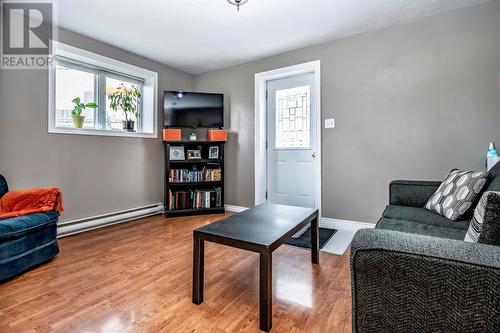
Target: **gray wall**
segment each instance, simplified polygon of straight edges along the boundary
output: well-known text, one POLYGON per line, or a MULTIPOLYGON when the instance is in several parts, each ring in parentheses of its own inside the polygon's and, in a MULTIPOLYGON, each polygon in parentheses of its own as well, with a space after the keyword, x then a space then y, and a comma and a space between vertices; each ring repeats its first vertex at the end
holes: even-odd
POLYGON ((195 89, 224 92, 227 96, 226 124, 231 133, 227 149, 226 203, 251 207, 254 202, 254 73, 319 59, 322 65, 322 118, 337 118, 337 128, 322 130, 323 216, 358 221, 376 222, 387 202, 389 181, 393 179, 442 179, 453 167, 478 170, 484 168, 486 148, 490 141, 500 141, 500 1, 490 3, 451 12, 408 25, 390 28, 343 39, 200 75, 195 77, 195 89))
MULTIPOLYGON (((163 153, 161 139, 122 138, 110 137, 52 134, 47 134, 47 121, 48 75, 46 70, 0 70, 0 173, 5 174, 11 188, 20 188, 55 185, 62 188, 65 210, 61 220, 66 221, 162 202, 163 192, 163 153)), ((61 42, 122 61, 158 72, 159 76, 159 110, 162 110, 162 91, 166 89, 192 90, 193 76, 71 32, 60 30, 58 38, 61 42)), ((160 111, 159 128, 162 123, 162 115, 160 111)))
MULTIPOLYGON (((389 181, 393 179, 442 179, 451 168, 480 169, 484 167, 484 155, 488 142, 500 140, 500 1, 489 3, 436 16, 417 23, 372 32, 200 75, 195 77, 138 56, 64 30, 60 31, 59 38, 62 42, 159 72, 159 92, 165 89, 220 91, 226 94, 226 124, 231 133, 227 148, 226 203, 251 207, 254 202, 254 73, 319 59, 322 63, 322 118, 337 118, 337 128, 322 131, 323 152, 323 215, 331 218, 375 222, 387 202, 389 181)), ((163 160, 161 139, 119 138, 75 135, 47 134, 47 72, 39 70, 20 71, 0 70, 0 173, 4 174, 13 188, 56 185, 63 189, 65 209, 62 222, 163 201, 163 160)))

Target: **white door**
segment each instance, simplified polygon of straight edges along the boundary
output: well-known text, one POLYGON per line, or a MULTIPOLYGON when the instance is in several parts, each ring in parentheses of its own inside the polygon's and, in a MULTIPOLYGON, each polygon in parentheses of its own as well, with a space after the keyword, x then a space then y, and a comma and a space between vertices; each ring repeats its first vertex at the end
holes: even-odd
POLYGON ((270 203, 317 208, 316 195, 316 154, 315 150, 317 137, 316 128, 316 121, 314 93, 314 73, 308 73, 275 80, 267 81, 267 201, 270 203))

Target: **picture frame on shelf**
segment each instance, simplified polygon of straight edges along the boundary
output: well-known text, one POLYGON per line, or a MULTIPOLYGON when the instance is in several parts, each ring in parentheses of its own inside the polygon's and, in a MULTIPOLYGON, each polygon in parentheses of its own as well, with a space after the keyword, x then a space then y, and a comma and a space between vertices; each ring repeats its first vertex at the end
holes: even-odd
POLYGON ((184 146, 174 146, 170 147, 169 159, 175 161, 181 160, 185 160, 185 153, 184 146))
POLYGON ((211 159, 218 159, 219 157, 219 147, 217 146, 210 146, 209 149, 209 154, 208 158, 211 159))
POLYGON ((195 150, 187 150, 187 159, 190 160, 196 160, 201 159, 201 150, 197 149, 195 150))

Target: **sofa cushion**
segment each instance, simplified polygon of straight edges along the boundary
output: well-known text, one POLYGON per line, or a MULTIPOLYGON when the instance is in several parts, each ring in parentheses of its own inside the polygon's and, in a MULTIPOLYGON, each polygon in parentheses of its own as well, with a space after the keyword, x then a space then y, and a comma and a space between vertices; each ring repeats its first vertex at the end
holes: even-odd
POLYGON ((57 243, 57 227, 56 223, 49 223, 40 228, 35 229, 31 229, 31 231, 14 238, 5 239, 0 242, 0 270, 3 264, 7 264, 18 257, 23 256, 30 252, 35 251, 39 248, 43 247, 50 243, 57 243))
POLYGON ((463 240, 467 230, 455 228, 451 228, 427 223, 421 223, 412 221, 397 219, 386 218, 382 217, 377 224, 377 228, 382 229, 398 231, 415 234, 431 236, 459 240, 463 240))
POLYGON ((386 207, 386 208, 383 214, 383 217, 399 220, 405 220, 420 223, 464 230, 468 229, 470 222, 469 220, 452 221, 443 216, 436 213, 430 211, 424 208, 402 206, 390 205, 386 207))
POLYGON ((426 204, 425 208, 444 216, 453 221, 459 220, 469 209, 482 190, 489 176, 489 172, 479 172, 452 170, 440 186, 426 204))
POLYGON ((500 192, 489 191, 484 193, 475 209, 473 218, 464 240, 470 242, 482 243, 492 245, 500 245, 500 192))
POLYGON ((0 241, 6 239, 14 238, 19 237, 27 233, 33 232, 34 230, 45 227, 47 224, 56 223, 58 219, 58 214, 52 211, 47 213, 36 213, 0 220, 0 241))

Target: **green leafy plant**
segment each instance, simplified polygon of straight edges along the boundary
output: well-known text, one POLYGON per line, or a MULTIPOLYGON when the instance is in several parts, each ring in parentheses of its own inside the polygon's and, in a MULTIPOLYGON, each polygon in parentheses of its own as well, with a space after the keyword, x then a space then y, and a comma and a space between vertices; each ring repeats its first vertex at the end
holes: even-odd
POLYGON ((125 87, 123 83, 117 88, 116 91, 108 95, 108 99, 110 102, 110 108, 115 111, 121 110, 124 112, 125 116, 127 122, 132 119, 129 119, 129 115, 134 115, 138 119, 140 115, 139 110, 139 106, 142 95, 135 85, 129 88, 125 87))
POLYGON ((71 101, 75 104, 73 109, 71 113, 72 116, 81 116, 81 113, 87 108, 93 108, 93 109, 97 108, 97 104, 93 102, 86 103, 86 104, 82 102, 81 101, 80 97, 76 97, 71 101))

